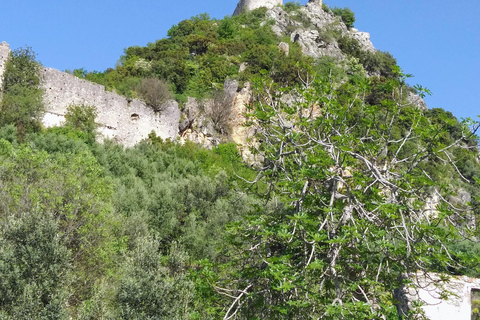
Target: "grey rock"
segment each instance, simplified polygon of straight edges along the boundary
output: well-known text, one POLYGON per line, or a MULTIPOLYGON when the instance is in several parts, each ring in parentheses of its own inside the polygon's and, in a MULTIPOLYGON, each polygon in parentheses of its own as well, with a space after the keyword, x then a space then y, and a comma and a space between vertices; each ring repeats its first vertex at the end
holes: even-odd
POLYGON ((373 45, 370 39, 370 34, 366 32, 360 32, 356 29, 353 28, 349 30, 349 34, 350 36, 358 41, 360 45, 363 50, 371 52, 375 52, 376 50, 373 45))
POLYGON ((224 91, 226 96, 229 97, 233 97, 236 93, 238 89, 239 85, 238 82, 239 81, 228 79, 224 81, 224 91))
POLYGON ((246 62, 242 62, 239 67, 239 73, 240 73, 244 72, 247 68, 248 67, 248 63, 246 62))
POLYGON ((407 102, 412 105, 417 107, 418 108, 423 110, 427 110, 428 108, 426 103, 423 98, 422 98, 418 95, 412 92, 408 92, 407 98, 407 102))
POLYGON ((287 57, 289 54, 289 49, 290 51, 289 44, 284 42, 280 42, 280 45, 279 43, 278 47, 287 57))
POLYGON ((365 32, 360 32, 355 29, 349 30, 339 17, 335 16, 332 12, 327 12, 322 9, 322 1, 315 0, 307 2, 306 6, 295 12, 289 14, 280 7, 274 7, 268 10, 266 14, 266 19, 274 20, 275 24, 272 27, 273 32, 278 36, 289 36, 293 42, 297 42, 300 46, 305 54, 314 58, 318 58, 324 56, 331 56, 343 61, 344 56, 336 41, 331 35, 334 32, 357 39, 362 49, 366 51, 374 52, 376 50, 370 40, 370 35, 365 32), (300 19, 291 17, 293 14, 301 16, 300 19), (296 20, 306 21, 305 25, 296 20))
POLYGON ((182 133, 186 130, 190 128, 193 122, 192 120, 186 119, 181 122, 180 121, 179 128, 179 132, 182 133))
POLYGON ((186 114, 187 118, 191 121, 195 119, 199 116, 200 113, 199 104, 196 98, 188 97, 187 103, 185 105, 184 111, 186 114))

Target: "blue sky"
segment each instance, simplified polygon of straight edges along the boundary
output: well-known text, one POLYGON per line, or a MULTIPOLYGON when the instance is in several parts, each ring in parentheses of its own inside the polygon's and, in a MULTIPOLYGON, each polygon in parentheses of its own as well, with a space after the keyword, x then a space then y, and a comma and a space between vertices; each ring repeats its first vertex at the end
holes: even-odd
MULTIPOLYGON (((144 45, 166 36, 167 31, 172 25, 197 14, 206 12, 216 19, 232 14, 238 0, 212 0, 208 1, 190 0, 139 0, 135 1, 117 0, 2 0, 0 6, 0 41, 7 41, 13 49, 27 45, 32 47, 44 65, 62 70, 80 68, 102 71, 109 67, 113 67, 126 47, 134 45, 144 45)), ((369 32, 376 48, 393 54, 404 71, 416 75, 411 84, 418 83, 433 91, 433 96, 426 98, 430 108, 439 107, 452 111, 458 118, 470 117, 475 119, 480 113, 480 7, 480 1, 476 0, 331 0, 325 1, 329 6, 348 7, 355 12, 357 20, 355 25, 359 30, 369 32)), ((305 5, 306 0, 300 2, 305 5)))

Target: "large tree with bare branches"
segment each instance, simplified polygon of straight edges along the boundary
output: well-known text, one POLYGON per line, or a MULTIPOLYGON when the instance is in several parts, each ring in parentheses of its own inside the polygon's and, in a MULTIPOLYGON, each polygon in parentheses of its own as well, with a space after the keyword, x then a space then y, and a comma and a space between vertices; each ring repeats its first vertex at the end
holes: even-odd
POLYGON ((459 154, 473 154, 472 134, 468 127, 459 125, 455 138, 444 138, 452 132, 444 122, 437 123, 428 117, 426 111, 408 102, 404 75, 396 69, 396 76, 382 83, 383 100, 374 105, 366 102, 372 93, 371 79, 357 78, 336 85, 330 76, 305 85, 302 89, 282 89, 264 81, 257 82, 256 103, 251 107, 250 122, 258 132, 255 151, 265 159, 254 183, 266 202, 234 228, 237 244, 234 277, 216 283, 216 291, 232 299, 225 311, 225 319, 389 319, 422 317, 414 303, 404 304, 406 291, 418 287, 414 276, 434 270, 447 270, 460 264, 449 253, 448 244, 473 235, 474 226, 471 209, 466 203, 452 203, 452 199, 460 187, 446 182, 465 178, 457 163, 459 154), (284 99, 287 92, 295 99, 284 99))

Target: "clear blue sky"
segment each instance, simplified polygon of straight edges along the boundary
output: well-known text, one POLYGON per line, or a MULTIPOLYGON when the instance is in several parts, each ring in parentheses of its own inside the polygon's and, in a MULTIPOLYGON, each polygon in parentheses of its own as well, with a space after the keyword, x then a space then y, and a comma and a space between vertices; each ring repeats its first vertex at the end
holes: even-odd
MULTIPOLYGON (((113 67, 126 47, 134 45, 144 45, 166 36, 167 31, 173 24, 200 13, 209 13, 211 17, 221 18, 232 13, 238 0, 212 0, 208 1, 190 0, 133 0, 0 0, 0 41, 7 41, 13 49, 27 45, 32 47, 44 65, 62 70, 80 68, 102 71, 109 67, 113 67)), ((416 75, 410 83, 420 83, 434 92, 427 100, 429 107, 441 107, 451 111, 458 117, 476 117, 480 112, 480 1, 474 0, 324 0, 329 6, 348 7, 355 12, 357 20, 355 26, 362 31, 368 31, 376 48, 393 54, 405 72, 416 75)), ((304 5, 307 0, 301 0, 304 5)))

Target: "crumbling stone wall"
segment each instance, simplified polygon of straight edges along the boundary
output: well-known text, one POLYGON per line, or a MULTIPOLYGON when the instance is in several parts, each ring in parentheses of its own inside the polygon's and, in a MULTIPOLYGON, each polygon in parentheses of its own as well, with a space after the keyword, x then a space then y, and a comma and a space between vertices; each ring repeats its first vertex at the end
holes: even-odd
POLYGON ((3 86, 3 77, 5 69, 6 63, 9 57, 11 51, 9 46, 6 42, 2 42, 1 44, 0 42, 0 100, 1 98, 3 86))
POLYGON ((270 9, 276 6, 281 5, 283 4, 283 0, 240 0, 233 14, 234 15, 238 15, 245 11, 250 11, 258 8, 265 7, 270 9))
POLYGON ((55 69, 43 68, 41 76, 46 112, 42 121, 46 127, 61 125, 69 105, 88 105, 96 107, 97 111, 96 122, 100 125, 99 134, 105 138, 112 139, 129 148, 148 136, 152 130, 163 139, 173 139, 177 137, 180 112, 177 103, 173 100, 166 103, 162 112, 156 113, 141 100, 130 100, 113 92, 105 91, 104 86, 92 83, 55 69))

